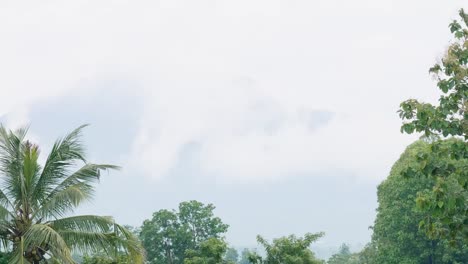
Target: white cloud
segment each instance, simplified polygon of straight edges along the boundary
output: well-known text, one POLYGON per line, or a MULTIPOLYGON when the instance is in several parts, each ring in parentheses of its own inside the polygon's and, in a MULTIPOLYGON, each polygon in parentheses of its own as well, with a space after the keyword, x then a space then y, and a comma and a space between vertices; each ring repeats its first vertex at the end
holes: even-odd
POLYGON ((417 96, 432 101, 435 97, 435 89, 426 72, 449 38, 446 26, 463 2, 417 1, 303 1, 217 1, 213 0, 197 1, 161 0, 157 1, 55 1, 21 4, 15 1, 4 4, 0 12, 1 33, 4 40, 0 44, 0 61, 1 83, 0 115, 20 107, 19 113, 27 113, 29 104, 42 98, 62 95, 71 90, 86 89, 80 84, 103 75, 109 76, 124 74, 135 79, 143 88, 134 91, 145 96, 145 110, 132 155, 132 164, 143 169, 150 177, 163 177, 175 165, 184 146, 191 142, 199 142, 201 147, 198 159, 204 172, 233 180, 253 181, 277 178, 294 173, 316 172, 337 166, 354 170, 365 177, 381 179, 402 150, 414 137, 399 135, 399 121, 395 113, 399 102, 406 98, 417 96), (308 118, 302 118, 304 111, 329 111, 336 114, 327 125, 311 131, 308 118))

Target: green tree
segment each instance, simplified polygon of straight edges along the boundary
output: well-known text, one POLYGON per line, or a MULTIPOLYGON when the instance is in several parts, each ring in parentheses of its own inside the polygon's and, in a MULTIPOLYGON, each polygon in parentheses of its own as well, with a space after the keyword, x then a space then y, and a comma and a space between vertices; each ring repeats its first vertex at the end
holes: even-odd
POLYGON ((178 264, 183 263, 188 250, 197 250, 203 241, 213 238, 220 239, 227 230, 229 225, 224 224, 219 217, 215 217, 213 212, 215 208, 212 204, 205 205, 197 201, 190 201, 180 203, 178 211, 161 210, 154 213, 152 219, 145 220, 141 229, 140 236, 147 253, 148 260, 154 264, 178 264))
POLYGON ((85 157, 84 150, 80 137, 83 125, 55 143, 42 167, 38 161, 40 151, 38 146, 25 139, 27 132, 26 128, 12 132, 0 125, 0 242, 13 250, 10 263, 42 263, 48 257, 61 263, 74 263, 72 258, 71 251, 91 252, 97 249, 102 249, 109 253, 119 251, 123 251, 130 256, 135 263, 143 263, 143 251, 137 238, 124 228, 114 222, 111 217, 89 215, 77 216, 68 216, 76 207, 92 198, 95 183, 99 180, 101 170, 116 169, 117 166, 88 163, 85 157))
POLYGON ((180 203, 179 207, 178 218, 182 229, 183 227, 184 233, 190 234, 190 242, 191 240, 190 249, 198 246, 200 242, 204 241, 210 238, 220 238, 220 236, 226 232, 229 226, 223 223, 219 217, 215 217, 213 212, 216 207, 212 204, 205 205, 202 203, 194 200, 180 203))
POLYGON ((154 264, 165 264, 180 263, 176 258, 175 254, 180 252, 177 249, 182 242, 188 238, 187 234, 183 233, 183 229, 180 228, 180 222, 179 224, 177 213, 167 210, 161 210, 154 213, 151 220, 145 220, 141 229, 140 237, 147 254, 147 260, 154 264))
POLYGON ((375 243, 371 242, 366 245, 362 251, 357 254, 357 259, 356 264, 379 264, 381 263, 377 262, 377 249, 375 245, 375 243))
MULTIPOLYGON (((419 227, 421 220, 432 216, 429 212, 418 210, 414 201, 420 191, 433 187, 436 179, 430 178, 412 178, 404 179, 402 173, 408 169, 419 164, 419 156, 431 153, 432 144, 421 140, 410 145, 393 166, 387 179, 378 186, 378 203, 377 214, 373 229, 373 238, 372 245, 369 245, 366 254, 361 254, 360 257, 367 257, 367 263, 409 264, 414 263, 461 263, 468 258, 468 249, 461 238, 456 241, 460 249, 450 247, 448 239, 438 238, 428 238, 419 227)), ((453 140, 441 142, 442 145, 450 145, 459 140, 453 140)))
POLYGON ((347 244, 342 244, 339 250, 339 252, 331 256, 329 260, 326 262, 329 264, 346 264, 350 263, 350 261, 353 255, 352 254, 347 244))
POLYGON ((461 8, 460 13, 461 20, 452 22, 449 27, 455 38, 448 48, 443 59, 430 69, 430 73, 434 74, 437 79, 437 85, 442 94, 437 105, 422 102, 412 99, 402 102, 399 113, 404 122, 400 130, 406 133, 423 132, 427 136, 435 135, 437 136, 462 138, 462 141, 452 141, 449 145, 437 141, 433 143, 431 152, 418 157, 419 162, 404 173, 407 177, 428 177, 433 179, 434 183, 418 195, 417 201, 418 207, 429 215, 421 224, 425 229, 428 236, 432 238, 445 237, 450 237, 453 243, 459 237, 465 238, 465 245, 468 241, 468 165, 466 161, 468 154, 468 71, 467 67, 468 57, 468 15, 461 8))
POLYGON ((307 233, 302 239, 292 235, 275 239, 270 243, 260 236, 257 236, 258 243, 263 246, 266 252, 266 256, 264 258, 256 253, 252 253, 249 257, 249 261, 254 264, 322 264, 324 262, 316 258, 313 252, 309 249, 310 245, 324 235, 323 233, 317 233, 315 234, 307 233))
POLYGON ((252 251, 246 248, 242 250, 239 262, 239 264, 250 264, 249 258, 253 253, 252 251))
POLYGON ((233 263, 238 263, 239 258, 239 254, 237 250, 236 249, 231 247, 227 249, 224 259, 228 262, 233 263))
POLYGON ((186 255, 187 255, 184 261, 184 264, 235 264, 235 262, 225 260, 224 257, 228 248, 226 243, 222 240, 217 238, 210 238, 200 243, 199 247, 195 250, 187 250, 186 255))

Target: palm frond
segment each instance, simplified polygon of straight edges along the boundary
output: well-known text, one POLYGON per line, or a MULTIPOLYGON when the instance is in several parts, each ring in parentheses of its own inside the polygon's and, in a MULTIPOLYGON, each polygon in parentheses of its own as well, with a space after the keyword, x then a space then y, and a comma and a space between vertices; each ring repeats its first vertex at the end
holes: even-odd
POLYGON ((24 249, 28 250, 35 247, 41 247, 46 248, 56 257, 60 258, 64 263, 69 264, 67 263, 73 264, 75 263, 72 258, 70 250, 67 244, 60 234, 48 225, 44 224, 34 224, 29 228, 24 236, 24 249))
POLYGON ((2 220, 4 219, 0 220, 0 244, 2 251, 6 251, 10 243, 9 236, 11 228, 11 223, 8 218, 8 220, 2 220))
POLYGON ((116 233, 116 237, 114 243, 114 247, 123 249, 129 257, 132 263, 139 264, 143 264, 145 260, 145 253, 140 240, 130 231, 121 225, 115 224, 114 227, 114 232, 116 233))
MULTIPOLYGON (((44 200, 40 201, 37 206, 36 215, 42 218, 49 217, 48 211, 52 212, 57 211, 61 213, 57 215, 64 215, 63 214, 62 209, 72 209, 77 206, 83 201, 89 200, 92 196, 94 192, 94 188, 92 184, 98 181, 102 170, 111 169, 119 169, 119 166, 104 164, 86 164, 66 178, 53 189, 44 200), (54 206, 58 206, 58 208, 53 208, 54 206)), ((58 214, 51 214, 54 215, 58 214)))
POLYGON ((127 255, 132 264, 143 264, 145 259, 145 254, 140 241, 136 236, 124 227, 114 223, 110 232, 105 233, 76 231, 59 231, 60 235, 67 241, 71 248, 80 252, 94 253, 105 252, 107 255, 117 257, 123 255, 127 255))
POLYGON ((8 209, 2 205, 0 205, 0 221, 8 221, 15 217, 14 216, 9 209, 8 209))
POLYGON ((84 147, 81 141, 81 131, 88 125, 82 125, 63 138, 56 141, 53 146, 51 151, 45 163, 44 167, 35 187, 33 194, 34 199, 39 200, 43 199, 52 189, 56 185, 65 177, 66 177, 69 169, 77 164, 78 161, 86 162, 84 150, 84 147))
POLYGON ((143 264, 144 262, 145 256, 143 248, 137 237, 128 230, 121 226, 116 224, 112 224, 113 230, 106 233, 69 230, 57 231, 74 251, 93 253, 104 252, 108 255, 117 257, 119 255, 124 254, 128 256, 132 263, 137 264, 143 264))
POLYGON ((68 243, 70 247, 73 251, 91 253, 95 253, 103 251, 108 252, 111 245, 109 241, 109 233, 89 232, 78 231, 72 230, 66 231, 59 231, 59 233, 64 240, 68 243))
POLYGON ((87 201, 92 199, 94 194, 94 190, 93 186, 83 182, 80 182, 73 185, 71 185, 62 190, 46 201, 43 202, 40 207, 33 213, 32 218, 35 219, 48 219, 62 217, 67 213, 72 211, 79 205, 83 202, 87 201))
POLYGON ((50 226, 55 230, 59 232, 62 231, 69 231, 92 232, 97 232, 106 233, 110 232, 111 228, 114 224, 114 221, 112 217, 108 216, 84 215, 76 216, 58 219, 50 222, 50 226))
POLYGON ((117 170, 121 168, 118 166, 107 164, 94 164, 90 163, 86 164, 78 170, 62 181, 55 189, 58 190, 65 187, 75 183, 80 182, 94 183, 99 181, 100 177, 101 171, 113 169, 117 170))
POLYGON ((24 180, 22 176, 22 166, 23 160, 22 149, 23 145, 22 143, 26 134, 27 129, 18 130, 16 133, 7 130, 0 124, 0 170, 4 175, 3 181, 5 182, 4 186, 6 187, 2 192, 7 195, 17 202, 14 207, 24 201, 23 193, 25 195, 25 189, 24 180))
POLYGON ((24 185, 23 195, 22 193, 23 200, 22 204, 26 214, 30 214, 33 206, 37 205, 38 201, 32 197, 33 189, 34 189, 39 177, 41 168, 38 162, 39 153, 40 153, 38 146, 32 144, 28 141, 26 141, 23 147, 22 159, 23 159, 22 177, 24 185))
POLYGON ((63 181, 57 185, 55 187, 48 195, 48 196, 43 199, 46 201, 53 198, 57 193, 59 193, 70 186, 80 183, 85 183, 89 185, 99 181, 101 172, 102 170, 113 169, 119 169, 120 167, 114 165, 100 164, 86 164, 80 168, 80 169, 73 173, 69 176, 63 179, 63 181))
POLYGON ((11 201, 10 200, 2 190, 0 190, 0 205, 5 206, 3 207, 7 208, 9 207, 13 209, 14 207, 11 201))

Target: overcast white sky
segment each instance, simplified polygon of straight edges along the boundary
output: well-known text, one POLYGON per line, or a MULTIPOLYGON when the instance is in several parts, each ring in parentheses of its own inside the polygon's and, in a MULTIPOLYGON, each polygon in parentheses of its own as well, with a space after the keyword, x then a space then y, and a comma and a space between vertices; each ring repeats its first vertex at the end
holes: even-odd
POLYGON ((47 148, 54 139, 82 123, 91 123, 92 127, 86 131, 90 157, 97 161, 117 163, 125 168, 104 180, 95 203, 84 209, 114 215, 123 222, 138 225, 153 212, 162 208, 174 207, 184 199, 196 199, 217 204, 219 215, 232 226, 227 238, 236 246, 253 245, 257 232, 270 237, 291 233, 327 231, 323 243, 337 245, 342 242, 365 243, 371 238, 368 228, 374 220, 376 203, 375 186, 385 178, 392 164, 415 136, 400 135, 397 111, 400 102, 411 97, 432 101, 437 98, 437 89, 426 71, 442 54, 450 38, 448 26, 460 7, 468 7, 465 1, 345 0, 309 1, 247 0, 199 0, 103 1, 1 1, 0 6, 0 118, 9 127, 31 124, 31 136, 47 148))

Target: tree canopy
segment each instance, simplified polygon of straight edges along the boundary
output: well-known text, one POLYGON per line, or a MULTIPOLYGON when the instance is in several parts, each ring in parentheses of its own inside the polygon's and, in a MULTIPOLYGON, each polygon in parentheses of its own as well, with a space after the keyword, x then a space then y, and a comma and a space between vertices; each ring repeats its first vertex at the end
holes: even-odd
POLYGON ((270 243, 261 236, 257 236, 258 243, 263 246, 266 252, 266 256, 263 257, 256 253, 252 253, 249 258, 250 262, 254 264, 319 264, 323 262, 315 257, 314 253, 309 249, 310 245, 324 235, 324 233, 306 233, 303 238, 292 235, 275 239, 270 243))
POLYGON ((196 250, 187 250, 185 259, 183 264, 234 264, 237 263, 231 260, 226 260, 224 257, 227 251, 227 244, 223 240, 216 238, 210 238, 200 243, 196 250))
POLYGON ((228 248, 225 254, 224 259, 226 262, 237 263, 239 260, 239 255, 238 251, 234 248, 230 247, 231 248, 228 248))
MULTIPOLYGON (((468 259, 468 249, 461 238, 455 239, 458 249, 450 246, 449 240, 442 238, 428 238, 424 231, 420 229, 421 221, 432 217, 430 212, 419 210, 414 202, 419 193, 435 185, 435 178, 404 178, 402 174, 408 168, 419 164, 418 156, 431 152, 432 143, 420 140, 409 146, 392 168, 390 174, 385 181, 378 186, 378 205, 376 219, 373 228, 373 243, 377 249, 375 257, 375 263, 462 263, 463 259, 468 259)), ((452 145, 454 140, 441 142, 442 145, 452 145)))
POLYGON ((143 244, 147 250, 148 262, 157 264, 164 263, 184 263, 186 256, 187 250, 199 250, 202 243, 212 238, 220 239, 228 229, 228 225, 224 224, 219 217, 214 217, 214 205, 210 204, 206 205, 200 202, 194 201, 180 202, 178 211, 161 210, 154 213, 152 219, 144 221, 140 235, 143 244))
POLYGON ((468 16, 462 8, 459 13, 461 19, 453 21, 449 26, 450 30, 454 34, 454 39, 448 48, 442 60, 428 70, 437 78, 437 86, 442 93, 437 105, 422 102, 412 99, 402 102, 399 114, 404 122, 400 131, 407 133, 423 132, 425 136, 448 137, 453 137, 461 139, 447 143, 437 140, 431 144, 431 151, 418 156, 418 163, 408 168, 403 174, 407 177, 426 177, 434 179, 434 184, 418 194, 417 201, 418 206, 430 216, 421 222, 421 227, 425 228, 427 235, 432 238, 443 237, 450 237, 453 243, 460 236, 468 243, 468 165, 467 161, 468 155, 468 70, 467 66, 468 60, 468 16))
POLYGON ((353 254, 347 244, 342 244, 340 247, 339 251, 335 254, 331 256, 327 262, 327 264, 358 264, 360 263, 359 254, 353 254))
POLYGON ((249 257, 254 253, 249 250, 249 249, 246 248, 242 250, 239 261, 239 264, 248 264, 252 262, 249 261, 249 257))

